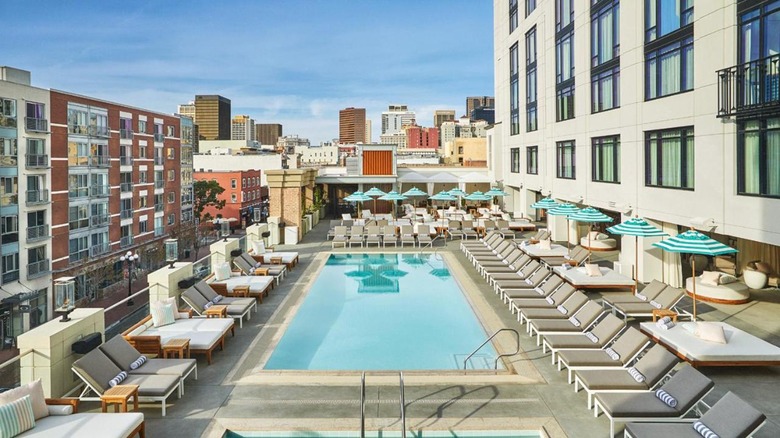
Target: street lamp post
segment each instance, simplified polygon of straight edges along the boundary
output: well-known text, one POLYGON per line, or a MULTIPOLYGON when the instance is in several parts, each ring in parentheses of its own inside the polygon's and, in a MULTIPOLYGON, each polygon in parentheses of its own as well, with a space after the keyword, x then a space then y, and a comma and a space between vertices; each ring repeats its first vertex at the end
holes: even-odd
MULTIPOLYGON (((123 262, 126 269, 128 280, 128 299, 132 294, 132 273, 134 266, 138 261, 140 257, 137 253, 133 254, 130 250, 126 254, 120 257, 120 261, 123 262)), ((130 298, 127 302, 127 305, 130 306, 134 305, 134 301, 130 298)))

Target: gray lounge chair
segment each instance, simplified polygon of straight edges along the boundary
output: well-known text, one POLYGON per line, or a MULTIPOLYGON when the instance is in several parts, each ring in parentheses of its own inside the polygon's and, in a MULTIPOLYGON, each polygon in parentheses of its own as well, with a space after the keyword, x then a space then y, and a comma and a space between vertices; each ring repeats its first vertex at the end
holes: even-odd
POLYGON ((363 248, 364 236, 364 227, 356 225, 351 227, 350 232, 349 238, 347 243, 351 248, 354 244, 358 244, 363 248))
POLYGON ((614 304, 619 303, 639 303, 648 302, 655 299, 665 288, 669 287, 667 284, 654 279, 641 290, 634 293, 620 293, 610 294, 604 297, 601 304, 605 307, 613 307, 614 304))
POLYGON ((619 313, 623 316, 624 320, 629 317, 636 318, 647 318, 652 317, 652 311, 655 309, 674 309, 679 302, 684 297, 685 293, 683 289, 671 287, 666 288, 654 299, 647 302, 614 303, 612 307, 612 314, 619 313))
POLYGON ((382 238, 381 230, 379 226, 368 226, 366 229, 365 245, 367 247, 372 244, 376 244, 378 248, 381 244, 381 236, 382 238))
POLYGON ((474 227, 473 221, 468 220, 464 220, 462 223, 463 239, 467 239, 472 238, 476 240, 479 239, 479 235, 474 227))
POLYGON ((528 264, 535 260, 518 248, 512 253, 519 252, 520 255, 513 260, 507 260, 507 263, 498 264, 493 263, 482 266, 482 272, 489 280, 492 283, 498 280, 513 280, 517 279, 518 272, 528 264))
POLYGON ((513 279, 495 280, 492 283, 494 290, 503 296, 505 291, 509 289, 531 289, 540 286, 542 282, 552 273, 536 261, 532 261, 527 264, 517 273, 513 279))
POLYGON ((386 225, 382 227, 383 231, 382 240, 383 248, 390 244, 397 247, 398 243, 398 238, 395 230, 395 226, 386 225))
POLYGON ((589 330, 582 333, 566 334, 553 334, 544 337, 542 345, 544 353, 551 350, 551 363, 555 364, 557 351, 564 349, 577 349, 594 350, 603 348, 613 340, 625 327, 625 323, 613 315, 607 314, 596 324, 589 330))
MULTIPOLYGON (((728 392, 705 413, 698 421, 720 437, 749 437, 762 427, 766 419, 765 415, 748 404, 732 392, 728 392)), ((632 423, 625 424, 624 436, 628 438, 702 438, 701 434, 694 430, 692 423, 632 423)))
POLYGON ((332 241, 332 248, 339 246, 346 248, 348 240, 348 231, 346 226, 336 226, 334 233, 334 237, 332 241))
MULTIPOLYGON (((546 308, 554 308, 562 304, 574 294, 578 293, 584 296, 583 292, 576 291, 569 283, 564 283, 552 293, 545 297, 531 298, 517 298, 509 300, 510 312, 518 314, 518 319, 519 321, 521 309, 546 308)), ((549 281, 553 280, 558 276, 553 276, 549 281)))
POLYGON ((602 307, 594 301, 588 301, 573 315, 567 319, 537 319, 530 322, 528 328, 529 332, 532 336, 536 333, 537 341, 537 345, 541 345, 542 336, 573 333, 582 333, 591 327, 603 313, 602 307))
MULTIPOLYGON (((483 238, 476 241, 462 241, 460 246, 461 252, 462 250, 465 254, 471 250, 475 249, 492 248, 499 243, 504 240, 500 233, 496 232, 492 232, 486 234, 483 238)), ((450 221, 450 225, 454 222, 460 225, 460 221, 450 221)))
POLYGON ((414 234, 414 228, 410 225, 401 225, 401 248, 407 244, 411 244, 414 248, 416 241, 414 234))
POLYGON ((568 256, 559 256, 541 257, 541 261, 552 267, 564 264, 573 264, 578 266, 586 260, 589 254, 588 250, 578 245, 569 252, 568 256))
MULTIPOLYGON (((555 275, 549 275, 541 285, 531 288, 514 288, 504 290, 502 299, 505 303, 515 299, 536 299, 545 298, 558 290, 559 287, 563 285, 563 280, 559 277, 555 275)), ((575 290, 569 285, 570 290, 569 295, 575 290)))
MULTIPOLYGON (((182 300, 188 305, 199 315, 204 315, 208 302, 213 304, 213 300, 217 295, 206 282, 201 282, 186 290, 181 294, 182 300)), ((248 321, 251 317, 251 313, 252 308, 257 306, 257 300, 253 298, 236 298, 224 297, 219 303, 219 305, 227 305, 227 312, 228 316, 238 320, 240 328, 242 327, 243 317, 247 316, 248 321)))
POLYGON ((283 264, 266 264, 252 256, 251 254, 245 252, 233 259, 234 265, 240 269, 244 275, 256 275, 255 273, 256 269, 262 268, 267 270, 269 275, 273 276, 275 279, 277 284, 279 284, 281 279, 283 279, 287 272, 287 267, 283 264))
POLYGON ((329 230, 326 236, 326 240, 334 239, 335 235, 335 227, 340 226, 342 221, 340 220, 330 220, 329 226, 329 230))
POLYGON ((417 238, 418 246, 421 247, 429 245, 432 245, 432 241, 430 233, 430 226, 422 224, 418 225, 417 238))
POLYGON ((600 349, 576 349, 559 350, 557 363, 559 372, 565 365, 568 371, 568 382, 573 383, 573 371, 578 370, 620 368, 630 363, 650 344, 650 339, 633 327, 629 327, 626 331, 616 338, 613 343, 600 349), (607 353, 606 348, 610 348, 613 353, 617 355, 616 360, 607 353))
POLYGON ((509 228, 509 222, 505 220, 496 220, 497 231, 501 233, 505 238, 509 238, 514 239, 516 236, 515 232, 509 228))
MULTIPOLYGON (((575 291, 571 296, 558 306, 548 305, 544 307, 520 309, 518 313, 518 320, 521 324, 538 319, 567 319, 574 315, 580 308, 590 301, 585 294, 579 291, 575 291)), ((530 325, 527 329, 530 334, 530 325)))
POLYGON ((694 409, 713 388, 714 382, 691 366, 685 366, 679 370, 666 382, 660 388, 676 400, 676 404, 673 408, 657 397, 655 392, 627 393, 601 393, 596 395, 594 401, 594 415, 598 416, 600 410, 610 419, 610 437, 614 437, 616 420, 622 423, 631 422, 678 421, 694 409))
POLYGON ((449 220, 448 225, 447 233, 452 241, 456 237, 465 241, 465 235, 462 229, 461 222, 459 221, 449 220))

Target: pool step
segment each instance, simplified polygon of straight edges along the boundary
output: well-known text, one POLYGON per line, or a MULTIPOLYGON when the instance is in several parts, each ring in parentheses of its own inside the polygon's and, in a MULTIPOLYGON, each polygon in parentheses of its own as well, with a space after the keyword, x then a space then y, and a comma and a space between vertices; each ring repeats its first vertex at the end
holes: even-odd
MULTIPOLYGON (((490 370, 494 369, 495 357, 488 354, 475 354, 469 360, 467 365, 467 369, 472 370, 490 370)), ((457 354, 453 356, 458 367, 462 369, 463 365, 463 361, 469 356, 466 354, 457 354)))

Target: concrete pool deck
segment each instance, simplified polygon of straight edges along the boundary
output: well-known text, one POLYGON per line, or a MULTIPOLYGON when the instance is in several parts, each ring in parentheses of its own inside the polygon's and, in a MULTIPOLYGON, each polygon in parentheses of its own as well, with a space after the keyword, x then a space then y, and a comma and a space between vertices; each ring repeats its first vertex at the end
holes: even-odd
MULTIPOLYGON (((199 380, 187 380, 184 398, 169 400, 167 417, 161 418, 159 406, 141 404, 146 419, 148 436, 221 437, 226 429, 278 431, 283 430, 359 430, 360 375, 354 372, 328 373, 258 371, 257 365, 269 351, 305 287, 317 274, 317 254, 331 252, 331 241, 326 241, 327 225, 324 220, 293 249, 301 253, 300 263, 258 308, 259 312, 226 342, 225 351, 217 352, 211 366, 198 357, 199 380)), ((455 270, 459 282, 465 286, 472 302, 488 327, 502 326, 520 329, 522 354, 510 359, 518 374, 479 372, 446 372, 434 374, 405 373, 407 429, 544 430, 549 437, 603 437, 608 435, 608 422, 604 416, 596 418, 585 408, 585 392, 576 393, 566 382, 566 372, 558 372, 515 319, 459 251, 459 240, 454 240, 437 250, 463 269, 455 270)), ((730 389, 768 415, 768 421, 756 437, 780 437, 780 367, 760 367, 756 368, 711 368, 702 370, 716 382, 715 390, 705 399, 713 403, 730 389)), ((755 301, 740 306, 699 305, 699 312, 705 319, 724 320, 780 346, 780 293, 769 291, 754 292, 755 301)), ((367 378, 367 430, 400 431, 398 376, 372 375, 367 378)), ((401 252, 401 249, 372 249, 353 248, 353 252, 401 252)), ((84 402, 81 411, 99 411, 100 403, 84 402)), ((616 258, 616 252, 594 254, 595 260, 610 260, 616 258)), ((500 345, 510 341, 510 336, 501 335, 500 345)))

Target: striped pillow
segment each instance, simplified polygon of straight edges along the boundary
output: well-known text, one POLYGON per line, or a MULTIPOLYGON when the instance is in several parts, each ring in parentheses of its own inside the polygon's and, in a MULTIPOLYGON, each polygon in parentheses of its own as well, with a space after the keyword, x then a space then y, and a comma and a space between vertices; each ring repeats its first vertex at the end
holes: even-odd
POLYGON ((655 393, 656 397, 658 398, 667 405, 672 408, 676 407, 678 403, 676 399, 671 395, 663 389, 658 389, 655 393))
POLYGON ((128 376, 127 372, 123 371, 122 371, 116 375, 113 379, 109 380, 108 384, 109 384, 110 388, 120 384, 123 380, 125 380, 128 376))
POLYGON ((664 307, 661 304, 653 300, 651 300, 649 304, 658 309, 662 309, 664 307))
POLYGON ((22 433, 35 427, 35 420, 30 396, 27 395, 12 402, 0 406, 0 436, 5 437, 13 437, 22 433))
POLYGON ((594 334, 591 332, 586 332, 584 335, 591 341, 594 343, 598 343, 599 342, 599 338, 594 334))
POLYGON ((638 371, 635 367, 631 367, 626 371, 633 377, 636 382, 641 383, 645 381, 645 376, 640 373, 642 372, 638 371))
POLYGON ((130 364, 130 369, 133 370, 137 369, 147 361, 147 357, 142 355, 137 359, 130 364))
POLYGON ((174 306, 170 304, 164 304, 161 302, 154 302, 150 307, 150 313, 152 318, 153 326, 155 327, 159 327, 175 323, 174 306))
POLYGON ((645 295, 638 293, 634 295, 637 296, 635 297, 642 301, 647 301, 648 299, 645 295))
POLYGON ((554 304, 554 300, 549 296, 547 297, 545 297, 545 299, 548 303, 552 305, 554 304))
POLYGON ((605 349, 605 351, 610 358, 617 361, 618 360, 620 359, 620 356, 613 348, 609 347, 605 349))
POLYGON ((700 421, 695 421, 693 425, 694 430, 698 433, 704 438, 719 438, 719 436, 700 421))

